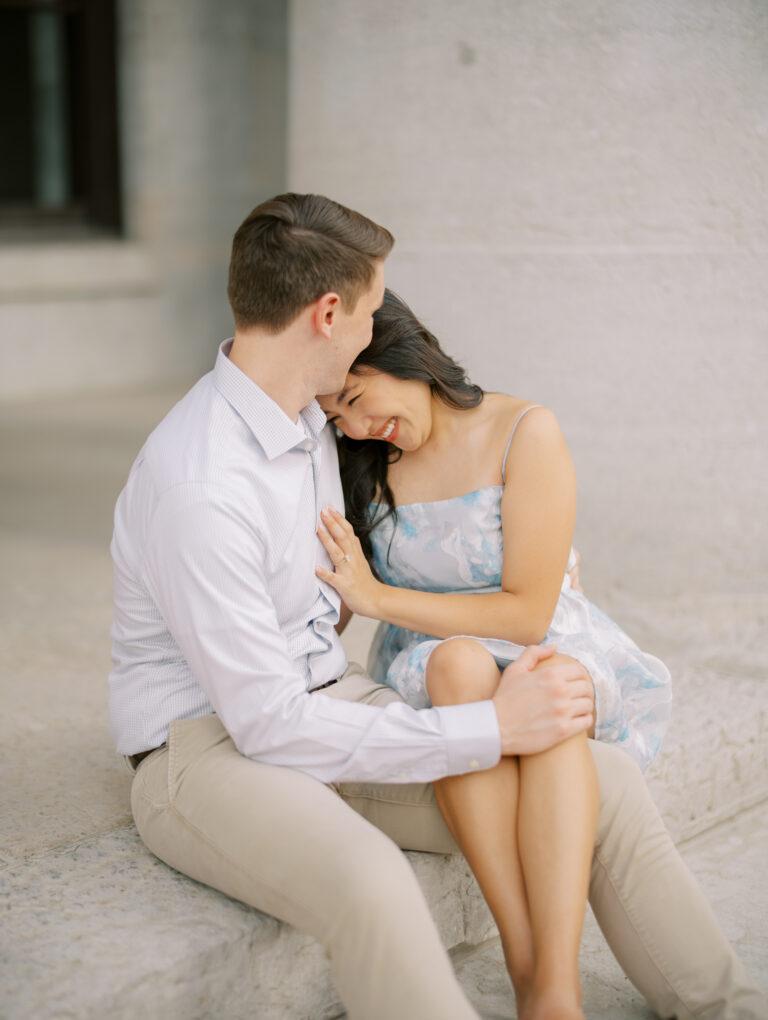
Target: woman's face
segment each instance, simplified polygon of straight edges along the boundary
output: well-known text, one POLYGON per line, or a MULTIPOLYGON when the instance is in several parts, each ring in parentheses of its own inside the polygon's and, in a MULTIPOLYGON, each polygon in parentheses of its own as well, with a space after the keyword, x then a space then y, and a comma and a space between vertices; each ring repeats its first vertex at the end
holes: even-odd
POLYGON ((343 389, 338 393, 318 396, 317 400, 329 419, 348 437, 354 439, 375 439, 392 444, 405 451, 417 450, 428 438, 432 425, 432 399, 429 385, 419 380, 403 380, 362 365, 357 371, 348 373, 343 389))

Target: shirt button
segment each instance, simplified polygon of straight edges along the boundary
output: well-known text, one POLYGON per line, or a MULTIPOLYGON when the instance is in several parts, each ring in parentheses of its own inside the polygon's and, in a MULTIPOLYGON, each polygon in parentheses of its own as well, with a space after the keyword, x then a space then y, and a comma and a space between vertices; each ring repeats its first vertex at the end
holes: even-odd
POLYGON ((469 767, 475 769, 479 767, 479 760, 472 758, 469 763, 469 767))

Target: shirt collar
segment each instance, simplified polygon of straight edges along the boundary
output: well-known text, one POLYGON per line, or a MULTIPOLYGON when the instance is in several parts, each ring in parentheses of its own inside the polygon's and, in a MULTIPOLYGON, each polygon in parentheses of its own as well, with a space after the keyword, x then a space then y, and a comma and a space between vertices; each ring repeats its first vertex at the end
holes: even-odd
POLYGON ((270 461, 297 446, 307 450, 326 425, 326 417, 315 398, 302 410, 298 422, 292 422, 288 416, 274 400, 228 358, 234 338, 230 338, 220 343, 213 372, 215 386, 248 426, 259 443, 270 461))

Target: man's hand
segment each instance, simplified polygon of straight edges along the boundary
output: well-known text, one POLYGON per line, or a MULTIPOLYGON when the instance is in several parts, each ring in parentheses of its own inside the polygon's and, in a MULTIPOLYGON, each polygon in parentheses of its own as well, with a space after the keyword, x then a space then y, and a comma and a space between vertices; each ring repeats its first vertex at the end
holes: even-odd
POLYGON ((543 751, 580 732, 589 730, 593 723, 594 707, 594 689, 587 670, 574 660, 561 657, 551 660, 557 649, 551 646, 528 646, 518 660, 504 668, 498 688, 492 700, 497 712, 501 733, 502 755, 530 754, 543 751))

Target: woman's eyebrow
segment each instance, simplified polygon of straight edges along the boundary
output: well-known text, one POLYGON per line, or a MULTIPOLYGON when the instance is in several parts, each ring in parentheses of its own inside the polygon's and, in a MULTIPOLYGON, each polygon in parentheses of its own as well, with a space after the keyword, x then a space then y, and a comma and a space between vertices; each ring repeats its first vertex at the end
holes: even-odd
MULTIPOLYGON (((337 399, 336 397, 338 403, 341 404, 344 399, 354 388, 354 384, 345 388, 339 393, 337 399)), ((332 417, 336 416, 338 412, 332 411, 325 411, 327 421, 332 417)))

